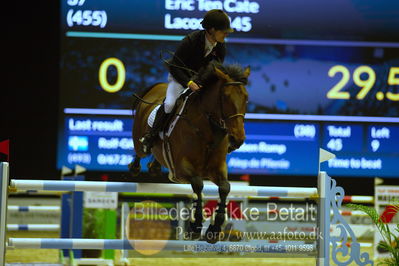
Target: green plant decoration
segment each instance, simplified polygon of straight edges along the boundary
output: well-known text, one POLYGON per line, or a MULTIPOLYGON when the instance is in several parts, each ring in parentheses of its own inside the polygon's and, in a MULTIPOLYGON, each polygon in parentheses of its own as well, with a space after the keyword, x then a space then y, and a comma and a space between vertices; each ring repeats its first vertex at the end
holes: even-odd
MULTIPOLYGON (((361 211, 367 214, 372 220, 382 237, 384 241, 381 241, 378 245, 377 249, 385 250, 390 253, 390 257, 382 260, 376 265, 399 266, 399 224, 397 224, 395 230, 391 231, 389 224, 385 223, 381 220, 380 216, 376 209, 372 207, 356 204, 347 204, 347 206, 352 209, 361 211)), ((396 213, 399 209, 399 204, 392 204, 392 212, 396 213)))

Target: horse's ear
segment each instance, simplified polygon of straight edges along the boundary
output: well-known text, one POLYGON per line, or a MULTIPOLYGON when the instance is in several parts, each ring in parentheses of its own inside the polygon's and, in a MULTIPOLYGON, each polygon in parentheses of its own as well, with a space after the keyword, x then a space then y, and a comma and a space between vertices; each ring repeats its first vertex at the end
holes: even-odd
POLYGON ((221 79, 228 80, 229 80, 229 76, 219 69, 220 68, 214 67, 216 75, 221 79))
POLYGON ((250 66, 247 66, 244 71, 244 75, 247 79, 250 74, 250 66))

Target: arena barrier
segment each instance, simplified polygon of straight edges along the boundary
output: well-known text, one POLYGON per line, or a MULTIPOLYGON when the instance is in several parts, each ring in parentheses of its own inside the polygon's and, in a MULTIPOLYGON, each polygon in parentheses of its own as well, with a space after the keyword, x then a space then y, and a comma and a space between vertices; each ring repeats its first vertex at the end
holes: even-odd
MULTIPOLYGON (((344 218, 340 215, 339 210, 344 197, 344 188, 336 186, 336 181, 332 179, 324 172, 320 172, 318 176, 318 188, 298 188, 247 186, 231 187, 230 195, 247 196, 267 196, 318 197, 318 209, 317 226, 321 234, 314 246, 310 246, 309 252, 304 252, 302 248, 300 253, 310 253, 316 255, 316 265, 330 265, 330 245, 332 245, 331 258, 338 265, 346 265, 353 263, 360 265, 374 265, 368 253, 360 253, 360 245, 357 241, 356 237, 344 218), (330 237, 330 224, 338 224, 342 232, 341 237, 330 237), (338 253, 349 255, 341 259, 337 258, 338 253), (333 210, 334 214, 330 219, 330 210, 333 210), (346 243, 351 239, 349 248, 346 243)), ((192 194, 191 185, 169 184, 147 184, 112 182, 74 181, 14 180, 10 181, 12 189, 72 191, 99 191, 122 192, 157 193, 167 192, 179 194, 192 194)), ((16 248, 45 248, 68 249, 132 249, 136 243, 141 243, 145 246, 155 244, 166 241, 165 247, 172 250, 179 249, 186 245, 204 245, 212 250, 222 247, 228 247, 229 243, 225 242, 220 242, 214 245, 195 241, 168 241, 154 240, 150 243, 146 240, 133 240, 133 246, 131 241, 106 239, 102 240, 94 239, 25 239, 9 238, 8 246, 16 248)), ((4 215, 7 208, 7 187, 9 182, 8 177, 8 163, 1 163, 0 168, 2 197, 0 213, 4 215)), ((204 186, 204 194, 217 194, 219 189, 215 186, 204 186)), ((0 230, 3 238, 0 243, 5 243, 5 223, 2 218, 0 230)), ((296 249, 291 249, 291 244, 282 249, 286 253, 295 253, 296 249)), ((273 249, 273 243, 263 243, 268 251, 273 249)), ((2 248, 0 255, 5 253, 4 244, 2 248)), ((233 242, 234 245, 245 243, 233 242)))
MULTIPOLYGON (((352 195, 354 196, 344 196, 342 203, 351 203, 370 204, 374 204, 374 197, 372 196, 352 195)), ((259 200, 280 201, 297 201, 302 202, 307 200, 311 200, 311 198, 297 197, 264 197, 251 196, 247 198, 249 199, 247 200, 259 200)))
MULTIPOLYGON (((266 217, 275 217, 280 214, 280 208, 282 208, 282 214, 288 214, 291 218, 291 214, 295 215, 297 209, 300 213, 302 210, 296 208, 292 209, 288 208, 291 206, 300 206, 310 204, 314 204, 315 199, 306 198, 262 197, 250 197, 247 199, 242 199, 244 207, 242 208, 254 206, 258 209, 262 217, 260 220, 247 223, 248 230, 253 231, 265 232, 269 231, 273 232, 282 230, 281 228, 288 226, 293 231, 298 232, 307 232, 315 227, 313 224, 309 222, 300 221, 298 222, 287 220, 282 221, 277 219, 272 222, 268 221, 266 217), (266 207, 268 203, 277 204, 274 208, 266 207), (266 219, 266 223, 262 221, 266 219)), ((373 239, 375 228, 370 217, 365 213, 361 211, 354 211, 344 205, 348 203, 356 203, 365 204, 370 206, 374 205, 374 196, 366 196, 354 195, 352 196, 345 196, 342 202, 342 206, 340 213, 346 220, 354 232, 358 240, 369 241, 373 239)), ((340 234, 340 229, 332 225, 330 235, 332 236, 336 236, 340 234)), ((304 210, 306 214, 313 215, 316 213, 314 209, 305 208, 304 210)), ((335 214, 331 209, 331 217, 335 214)))
MULTIPOLYGON (((83 234, 83 224, 82 226, 84 208, 83 207, 83 192, 55 191, 31 190, 21 190, 9 188, 9 193, 16 194, 33 195, 38 196, 43 195, 60 196, 60 206, 51 205, 47 206, 43 205, 38 206, 34 205, 27 206, 9 205, 7 209, 8 214, 24 213, 37 214, 57 214, 59 222, 50 224, 38 223, 23 224, 13 223, 8 223, 6 227, 7 231, 17 231, 58 232, 61 238, 82 238, 83 234)), ((61 250, 61 260, 82 264, 87 264, 93 262, 93 264, 109 265, 113 265, 114 255, 114 250, 103 250, 101 257, 94 259, 82 258, 82 250, 75 249, 73 250, 61 250)), ((105 209, 96 214, 101 216, 97 220, 101 219, 101 224, 107 228, 97 228, 97 232, 101 232, 98 238, 116 238, 116 226, 117 220, 116 215, 116 211, 109 209, 105 209)), ((65 177, 61 175, 62 180, 83 181, 85 176, 78 175, 65 177)), ((91 211, 94 211, 98 208, 92 207, 91 211)), ((96 223, 96 226, 101 225, 96 223)))

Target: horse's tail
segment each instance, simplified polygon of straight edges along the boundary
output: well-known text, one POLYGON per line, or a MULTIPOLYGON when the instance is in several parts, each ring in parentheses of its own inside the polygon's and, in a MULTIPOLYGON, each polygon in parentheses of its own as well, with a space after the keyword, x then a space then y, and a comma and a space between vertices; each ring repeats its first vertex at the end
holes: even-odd
POLYGON ((159 82, 144 89, 138 92, 133 94, 134 98, 132 102, 132 111, 134 112, 136 110, 137 106, 140 102, 144 102, 150 104, 152 104, 147 102, 142 99, 152 88, 161 83, 162 82, 159 82))

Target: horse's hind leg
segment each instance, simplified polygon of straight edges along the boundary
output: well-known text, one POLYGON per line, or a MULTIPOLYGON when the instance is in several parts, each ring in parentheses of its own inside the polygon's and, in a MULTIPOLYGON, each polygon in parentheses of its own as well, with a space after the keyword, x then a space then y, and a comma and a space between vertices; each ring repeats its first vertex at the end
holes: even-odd
POLYGON ((201 235, 203 218, 202 205, 202 199, 203 181, 201 177, 195 177, 190 180, 191 181, 191 185, 194 193, 193 198, 193 205, 191 210, 190 219, 190 228, 191 238, 194 239, 198 239, 201 235))
POLYGON ((224 179, 220 181, 218 185, 219 187, 219 193, 220 201, 218 204, 215 214, 214 218, 209 226, 205 234, 206 241, 213 244, 219 241, 220 240, 220 236, 221 228, 224 223, 226 219, 225 217, 226 215, 226 203, 227 197, 230 191, 230 185, 228 181, 224 179))
POLYGON ((140 173, 141 167, 140 163, 141 159, 140 157, 136 155, 133 162, 132 162, 128 165, 129 171, 130 172, 132 176, 136 176, 140 173))

